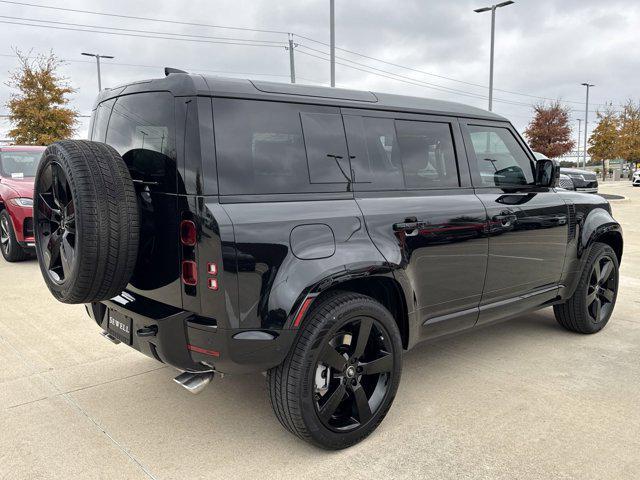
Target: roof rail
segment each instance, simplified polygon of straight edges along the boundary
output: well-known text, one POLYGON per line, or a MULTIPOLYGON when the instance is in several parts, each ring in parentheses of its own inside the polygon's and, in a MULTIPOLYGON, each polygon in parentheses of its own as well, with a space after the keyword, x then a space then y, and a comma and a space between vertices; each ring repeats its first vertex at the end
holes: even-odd
POLYGON ((182 73, 186 74, 189 73, 185 71, 180 69, 170 67, 166 67, 164 68, 165 76, 176 73, 182 73))

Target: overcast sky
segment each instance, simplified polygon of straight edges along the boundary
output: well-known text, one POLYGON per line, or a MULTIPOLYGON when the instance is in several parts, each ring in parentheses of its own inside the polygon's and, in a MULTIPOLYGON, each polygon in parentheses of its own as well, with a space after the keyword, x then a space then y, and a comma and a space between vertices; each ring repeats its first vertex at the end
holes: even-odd
MULTIPOLYGON (((154 22, 48 9, 0 1, 0 70, 4 79, 17 64, 11 47, 42 54, 50 50, 68 62, 62 70, 76 90, 71 103, 81 114, 89 115, 97 89, 95 61, 79 54, 84 51, 116 56, 114 60, 103 60, 102 70, 103 87, 162 75, 163 65, 199 72, 288 82, 289 60, 287 51, 277 42, 286 43, 287 35, 154 22), (273 41, 273 47, 218 44, 207 36, 273 41), (130 30, 110 30, 118 35, 36 27, 37 20, 60 22, 57 27, 91 30, 107 27, 130 30), (156 35, 142 31, 199 36, 200 42, 126 36, 125 34, 156 35)), ((629 98, 640 98, 640 3, 636 0, 516 0, 515 4, 498 10, 496 24, 495 88, 511 92, 495 91, 494 111, 509 117, 521 132, 530 119, 532 102, 559 98, 573 109, 573 119, 584 118, 584 88, 579 84, 586 81, 596 85, 591 94, 593 112, 607 101, 617 106, 629 98)), ((336 86, 423 96, 456 101, 486 108, 489 61, 490 13, 476 14, 472 10, 485 5, 484 0, 336 0, 336 46, 433 75, 407 70, 338 50, 338 61, 352 66, 336 65, 336 86), (363 72, 364 64, 379 70, 369 73, 363 72)), ((141 0, 133 2, 129 0, 28 0, 24 3, 179 21, 290 32, 324 42, 329 40, 329 0, 141 0)), ((296 70, 299 83, 329 84, 328 56, 309 48, 327 52, 327 46, 296 36, 296 70)), ((11 91, 3 82, 0 91, 3 115, 11 91)), ((89 119, 82 119, 77 136, 85 136, 89 119)), ((0 136, 4 137, 9 123, 1 121, 0 136)))

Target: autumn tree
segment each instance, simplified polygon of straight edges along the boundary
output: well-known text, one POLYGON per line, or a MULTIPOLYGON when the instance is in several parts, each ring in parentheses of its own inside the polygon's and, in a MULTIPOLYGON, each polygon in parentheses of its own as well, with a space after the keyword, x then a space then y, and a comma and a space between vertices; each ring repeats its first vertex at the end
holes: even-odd
POLYGON ((561 105, 559 101, 554 101, 549 105, 542 103, 533 106, 534 112, 534 117, 527 128, 524 133, 532 149, 545 155, 550 158, 559 157, 571 151, 575 147, 575 143, 571 138, 571 128, 569 124, 569 108, 561 105))
POLYGON ((619 129, 618 138, 617 155, 626 161, 633 162, 637 165, 640 161, 640 104, 629 100, 624 106, 619 118, 619 129))
POLYGON ((8 134, 16 143, 30 145, 47 145, 57 140, 68 138, 74 134, 77 121, 77 111, 67 107, 69 100, 68 96, 75 91, 57 71, 62 62, 53 53, 31 57, 27 54, 16 51, 20 65, 17 70, 11 73, 7 85, 18 90, 18 93, 12 94, 7 104, 9 111, 9 118, 13 126, 8 134))
POLYGON ((603 112, 597 111, 597 124, 589 138, 589 144, 588 153, 593 161, 600 161, 602 165, 603 180, 606 178, 606 174, 605 161, 616 158, 618 154, 619 140, 618 130, 619 126, 619 122, 617 112, 609 105, 603 112))

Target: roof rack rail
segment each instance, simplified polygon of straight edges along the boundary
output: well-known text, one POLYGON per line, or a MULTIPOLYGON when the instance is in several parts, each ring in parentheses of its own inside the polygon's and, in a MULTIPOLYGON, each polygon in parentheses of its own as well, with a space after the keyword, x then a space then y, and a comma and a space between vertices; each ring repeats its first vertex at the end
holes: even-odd
POLYGON ((165 76, 176 73, 182 73, 186 74, 189 73, 185 71, 180 69, 170 67, 166 67, 164 68, 165 76))

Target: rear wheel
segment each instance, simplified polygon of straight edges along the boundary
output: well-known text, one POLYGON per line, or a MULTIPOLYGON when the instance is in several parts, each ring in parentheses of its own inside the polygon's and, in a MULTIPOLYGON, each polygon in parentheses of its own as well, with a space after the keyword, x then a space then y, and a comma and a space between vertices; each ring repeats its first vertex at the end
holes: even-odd
POLYGON ((619 267, 616 254, 610 246, 602 243, 595 243, 592 247, 577 287, 572 297, 562 304, 554 306, 554 312, 558 323, 568 330, 586 334, 599 332, 607 323, 613 311, 617 297, 619 276, 619 267))
POLYGON ((129 281, 136 263, 139 237, 139 218, 136 194, 127 166, 115 150, 106 144, 81 140, 67 140, 53 143, 46 149, 36 175, 34 203, 34 223, 37 255, 43 277, 50 291, 59 301, 67 303, 85 303, 106 300, 120 293, 129 281))
POLYGON ((394 318, 384 307, 371 298, 363 295, 343 292, 334 292, 318 300, 306 317, 295 345, 283 364, 267 372, 272 405, 279 420, 290 432, 311 443, 327 449, 340 449, 348 447, 367 437, 381 422, 390 408, 397 390, 401 374, 401 337, 394 318))
POLYGON ((28 254, 20 245, 17 240, 11 219, 9 213, 4 209, 0 214, 0 251, 7 262, 17 262, 25 260, 28 256, 28 254))

